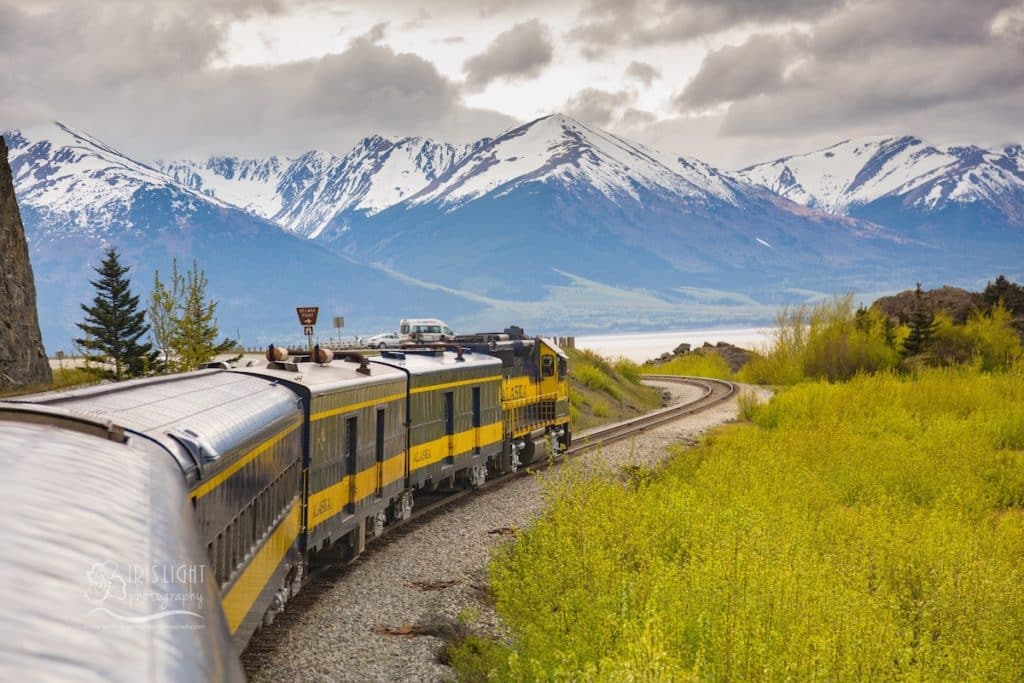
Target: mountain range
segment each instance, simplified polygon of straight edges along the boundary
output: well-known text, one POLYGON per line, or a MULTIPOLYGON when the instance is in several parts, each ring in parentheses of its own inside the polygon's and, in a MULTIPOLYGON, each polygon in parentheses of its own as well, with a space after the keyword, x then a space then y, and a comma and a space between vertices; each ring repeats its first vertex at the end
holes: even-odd
POLYGON ((975 284, 1002 272, 1017 277, 1024 250, 1024 154, 1020 148, 934 147, 915 137, 864 138, 728 173, 689 157, 659 152, 556 113, 461 147, 412 136, 395 141, 369 136, 343 155, 314 150, 297 156, 244 159, 225 156, 144 164, 67 125, 5 134, 37 278, 44 338, 51 346, 69 339, 101 244, 116 243, 136 270, 139 290, 147 291, 154 269, 168 270, 171 258, 196 259, 208 273, 224 330, 260 343, 296 333, 291 307, 319 304, 365 333, 392 327, 400 316, 437 315, 464 329, 519 323, 549 332, 678 327, 700 324, 766 321, 779 305, 855 288, 866 295, 902 289, 914 282, 975 284))

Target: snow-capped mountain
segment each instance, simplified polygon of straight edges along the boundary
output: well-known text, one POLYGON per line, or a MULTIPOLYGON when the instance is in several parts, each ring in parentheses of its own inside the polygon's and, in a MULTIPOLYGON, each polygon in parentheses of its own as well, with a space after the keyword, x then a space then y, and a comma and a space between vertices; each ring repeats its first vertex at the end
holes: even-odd
POLYGON ((889 217, 897 207, 907 214, 902 222, 913 222, 914 218, 973 207, 1001 216, 1009 223, 1024 225, 1024 166, 1020 145, 1009 146, 1002 150, 987 150, 972 146, 936 147, 914 136, 882 137, 848 140, 815 152, 788 157, 743 169, 740 173, 743 177, 797 203, 831 213, 876 219, 881 218, 879 210, 882 206, 889 217))
POLYGON ((196 257, 209 274, 212 293, 222 300, 224 329, 244 329, 247 338, 290 322, 293 305, 318 304, 382 330, 400 316, 439 316, 461 328, 523 324, 552 331, 654 326, 667 327, 691 322, 769 320, 775 303, 800 301, 816 292, 899 290, 916 281, 955 283, 1017 273, 1006 265, 1023 262, 1024 152, 1019 145, 993 151, 967 147, 939 149, 912 138, 869 138, 735 172, 724 172, 696 159, 656 151, 556 113, 461 147, 421 138, 368 137, 346 152, 311 151, 296 157, 234 158, 143 164, 90 136, 59 124, 41 131, 6 133, 39 288, 44 335, 69 339, 101 244, 116 243, 134 267, 143 293, 154 269, 196 257), (743 302, 723 313, 719 301, 743 302))
MULTIPOLYGON (((225 335, 245 329, 251 342, 297 334, 292 309, 314 297, 319 305, 372 327, 393 326, 395 313, 404 302, 419 300, 432 307, 457 312, 479 308, 444 292, 403 283, 380 271, 357 263, 280 229, 278 225, 198 190, 199 184, 180 167, 182 183, 148 165, 137 162, 103 142, 61 123, 44 128, 3 133, 10 147, 9 156, 36 279, 41 328, 48 348, 70 350, 69 342, 77 333, 73 323, 82 317, 78 306, 92 295, 88 281, 96 277, 89 264, 98 264, 104 245, 115 244, 132 270, 133 291, 145 297, 157 269, 166 275, 175 256, 184 266, 194 258, 209 275, 210 295, 220 300, 218 316, 225 335)), ((284 198, 290 186, 304 185, 301 175, 293 169, 280 170, 280 162, 242 163, 222 160, 216 171, 255 186, 276 174, 284 198)))
POLYGON ((658 152, 589 126, 568 117, 556 114, 510 129, 492 140, 485 141, 466 157, 411 199, 412 204, 437 202, 457 206, 489 194, 500 196, 526 183, 537 182, 555 182, 590 185, 613 203, 625 200, 637 201, 644 191, 670 194, 691 201, 706 197, 735 204, 734 182, 722 173, 700 161, 658 152))
POLYGON ((697 160, 657 152, 560 115, 551 115, 511 129, 480 144, 416 194, 372 216, 330 224, 319 234, 332 248, 458 288, 473 288, 491 295, 511 291, 536 299, 565 280, 554 268, 593 280, 658 289, 696 274, 729 272, 749 283, 751 277, 771 279, 807 266, 819 269, 872 259, 899 246, 899 240, 878 226, 808 210, 697 160))
POLYGON ((369 216, 400 202, 424 188, 471 148, 461 148, 418 137, 409 137, 394 141, 375 135, 363 140, 342 157, 314 150, 293 159, 268 158, 247 160, 214 156, 205 162, 179 161, 160 164, 163 171, 191 188, 228 202, 277 223, 291 232, 314 239, 331 223, 342 224, 349 215, 369 216))
POLYGON ((27 132, 13 131, 5 134, 10 150, 10 161, 22 211, 32 209, 46 220, 60 235, 60 230, 100 236, 114 229, 140 229, 130 218, 134 197, 140 187, 169 192, 178 209, 194 208, 195 201, 212 201, 219 207, 230 206, 222 202, 203 197, 179 185, 158 170, 129 158, 111 146, 69 126, 58 122, 50 126, 27 132))

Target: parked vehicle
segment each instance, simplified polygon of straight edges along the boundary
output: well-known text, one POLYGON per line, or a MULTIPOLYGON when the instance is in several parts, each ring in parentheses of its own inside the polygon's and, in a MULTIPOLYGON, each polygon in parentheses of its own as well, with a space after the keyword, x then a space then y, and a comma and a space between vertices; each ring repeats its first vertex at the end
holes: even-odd
POLYGON ((388 333, 381 333, 364 339, 363 342, 366 348, 377 348, 381 349, 388 348, 397 348, 400 344, 400 339, 397 333, 392 332, 388 333))
POLYGON ((456 335, 448 325, 439 319, 404 319, 400 321, 399 335, 401 343, 413 343, 413 344, 451 341, 456 335))

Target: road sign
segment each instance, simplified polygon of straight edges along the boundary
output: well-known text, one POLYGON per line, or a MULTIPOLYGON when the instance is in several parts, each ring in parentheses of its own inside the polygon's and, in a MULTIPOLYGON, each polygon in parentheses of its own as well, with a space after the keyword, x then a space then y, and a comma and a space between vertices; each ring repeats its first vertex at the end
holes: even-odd
POLYGON ((304 335, 309 336, 313 335, 313 326, 311 325, 305 325, 304 328, 304 335))
POLYGON ((333 326, 340 329, 344 327, 344 316, 335 316, 333 320, 333 326))
POLYGON ((316 325, 319 307, 297 307, 296 309, 298 316, 301 325, 306 326, 316 325))

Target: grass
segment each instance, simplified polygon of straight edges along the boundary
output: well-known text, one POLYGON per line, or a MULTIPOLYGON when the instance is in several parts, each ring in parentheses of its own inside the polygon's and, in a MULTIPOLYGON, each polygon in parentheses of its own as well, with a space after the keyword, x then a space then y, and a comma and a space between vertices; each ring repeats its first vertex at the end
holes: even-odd
POLYGON ((914 377, 888 372, 855 375, 849 382, 805 381, 760 406, 751 401, 744 409, 752 421, 723 430, 697 448, 677 451, 669 466, 645 476, 628 478, 577 471, 562 476, 548 493, 548 512, 494 558, 488 570, 497 607, 512 636, 509 643, 474 643, 452 657, 463 679, 532 680, 1020 680, 1024 674, 1024 367, 1018 363, 1005 370, 984 374, 977 365, 919 371, 914 377))
POLYGON ((624 420, 660 406, 662 402, 660 391, 641 384, 640 366, 628 360, 610 361, 591 351, 568 349, 570 373, 570 413, 575 433, 606 422, 624 420))
POLYGON ((96 373, 87 368, 75 367, 60 367, 52 370, 52 380, 50 384, 41 384, 24 387, 17 390, 0 393, 0 398, 8 398, 23 395, 28 395, 42 392, 92 384, 99 381, 96 373))
POLYGON ((716 353, 710 352, 708 353, 690 353, 682 356, 678 356, 666 362, 643 366, 646 374, 660 374, 704 377, 728 380, 732 379, 732 374, 726 361, 716 353))

